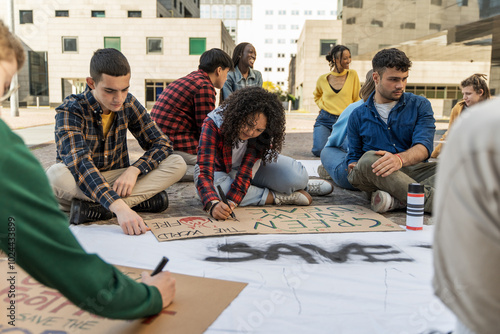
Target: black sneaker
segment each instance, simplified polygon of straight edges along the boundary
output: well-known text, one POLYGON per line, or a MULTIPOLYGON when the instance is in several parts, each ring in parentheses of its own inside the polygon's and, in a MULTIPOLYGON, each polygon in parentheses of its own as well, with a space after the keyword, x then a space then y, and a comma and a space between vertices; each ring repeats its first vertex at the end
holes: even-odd
POLYGON ((76 225, 91 221, 108 220, 113 218, 113 213, 105 208, 100 204, 98 203, 74 199, 71 204, 69 223, 76 225))
POLYGON ((140 203, 131 209, 137 212, 146 212, 157 213, 162 212, 168 208, 168 197, 166 191, 162 191, 149 199, 140 203))

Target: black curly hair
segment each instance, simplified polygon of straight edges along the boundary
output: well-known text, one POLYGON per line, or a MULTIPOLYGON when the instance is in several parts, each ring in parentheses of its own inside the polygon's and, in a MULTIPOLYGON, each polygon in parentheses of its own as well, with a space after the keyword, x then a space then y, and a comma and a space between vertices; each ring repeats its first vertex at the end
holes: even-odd
POLYGON ((381 77, 387 68, 394 68, 399 71, 404 72, 408 72, 412 65, 412 63, 403 51, 393 48, 389 49, 384 49, 380 51, 376 54, 372 60, 372 67, 381 77))
POLYGON ((257 149, 257 154, 262 160, 263 164, 276 161, 282 148, 285 137, 285 127, 286 121, 284 107, 275 94, 269 92, 258 86, 253 86, 238 90, 230 95, 222 104, 219 112, 223 118, 223 122, 221 127, 221 131, 224 138, 224 145, 236 147, 240 141, 239 136, 240 133, 247 125, 254 126, 257 115, 261 113, 265 115, 267 119, 267 123, 266 130, 256 138, 249 139, 249 147, 257 149))

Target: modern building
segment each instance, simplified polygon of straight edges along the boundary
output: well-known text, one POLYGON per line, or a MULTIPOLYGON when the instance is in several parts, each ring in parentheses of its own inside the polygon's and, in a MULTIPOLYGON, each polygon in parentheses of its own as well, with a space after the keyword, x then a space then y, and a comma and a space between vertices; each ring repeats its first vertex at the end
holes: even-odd
POLYGON ((201 0, 200 7, 200 18, 222 19, 225 25, 234 41, 237 41, 238 29, 238 22, 241 20, 252 20, 252 0, 201 0))
POLYGON ((336 20, 337 13, 335 0, 312 0, 308 1, 294 0, 275 0, 271 1, 261 0, 253 0, 253 9, 252 20, 248 21, 239 20, 238 25, 237 43, 244 42, 250 42, 256 47, 257 57, 254 68, 262 72, 264 81, 269 81, 278 86, 284 91, 288 91, 289 63, 297 52, 297 43, 305 21, 310 20, 325 20, 329 21, 336 20))
MULTIPOLYGON (((409 76, 406 91, 427 97, 433 106, 434 114, 436 119, 448 117, 452 107, 462 96, 459 85, 462 80, 475 73, 481 73, 490 74, 490 69, 492 48, 490 44, 463 42, 450 43, 448 39, 450 32, 445 30, 435 34, 399 44, 393 45, 406 53, 413 63, 409 76)), ((311 112, 318 112, 319 110, 313 99, 313 94, 318 76, 329 71, 329 67, 323 54, 329 43, 342 43, 342 23, 338 21, 306 21, 298 42, 294 92, 299 101, 299 108, 311 112)), ((357 70, 361 83, 364 83, 367 71, 371 69, 371 60, 378 50, 352 57, 350 68, 357 70)))
MULTIPOLYGON (((146 0, 139 2, 132 0, 112 0, 105 2, 93 0, 82 0, 77 3, 72 3, 67 0, 57 0, 45 1, 42 7, 37 0, 16 0, 14 6, 15 32, 23 42, 27 53, 27 62, 19 74, 20 91, 19 100, 22 105, 35 105, 38 97, 41 105, 57 106, 68 94, 81 92, 85 87, 85 79, 89 74, 89 62, 95 49, 110 47, 118 49, 123 52, 129 61, 132 71, 130 92, 134 95, 148 108, 152 107, 157 97, 167 84, 197 69, 200 54, 211 48, 220 48, 231 54, 234 47, 234 42, 220 19, 197 19, 176 17, 176 15, 198 14, 193 8, 199 6, 199 0, 172 1, 174 17, 166 16, 169 1, 146 0)), ((0 19, 6 21, 7 11, 3 1, 0 8, 0 19)))

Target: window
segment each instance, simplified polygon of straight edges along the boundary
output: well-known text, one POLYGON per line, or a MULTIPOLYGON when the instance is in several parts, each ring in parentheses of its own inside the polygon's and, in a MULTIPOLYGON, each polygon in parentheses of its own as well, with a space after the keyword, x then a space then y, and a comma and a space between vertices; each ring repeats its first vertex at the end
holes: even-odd
POLYGON ((431 4, 433 5, 442 6, 442 0, 431 0, 431 4))
POLYGON ((349 25, 355 24, 356 22, 356 17, 350 17, 352 18, 347 18, 346 20, 346 24, 349 25))
POLYGON ((173 6, 176 10, 177 6, 177 0, 174 0, 173 2, 173 6))
POLYGON ((273 15, 273 10, 266 10, 265 13, 265 15, 273 15))
POLYGON ((414 29, 416 28, 416 24, 413 22, 408 22, 404 23, 401 23, 400 28, 401 29, 414 29))
POLYGON ((47 56, 47 52, 42 52, 28 51, 29 82, 30 90, 30 95, 35 96, 48 96, 48 75, 47 56))
POLYGON ((236 11, 237 13, 236 5, 226 5, 225 8, 225 14, 224 18, 228 19, 236 19, 236 11))
POLYGON ((320 56, 324 56, 328 54, 332 48, 336 45, 336 40, 320 40, 320 56))
POLYGON ((265 44, 272 44, 273 43, 273 39, 265 39, 265 44))
POLYGON ((297 10, 292 10, 291 13, 291 15, 299 15, 299 11, 297 10))
POLYGON ((431 30, 435 30, 440 31, 441 29, 441 24, 431 23, 429 23, 429 29, 431 30))
POLYGON ((142 11, 128 11, 128 16, 129 18, 134 17, 140 17, 138 18, 142 17, 142 11))
POLYGON ((291 39, 290 42, 290 44, 296 44, 297 43, 297 39, 291 39))
POLYGON ((299 25, 291 25, 291 29, 294 30, 298 30, 299 29, 299 25))
POLYGON ((200 5, 200 18, 210 18, 210 5, 200 5))
POLYGON ((202 53, 206 51, 206 38, 189 38, 189 55, 199 55, 204 54, 202 53))
POLYGON ((282 86, 284 85, 284 82, 279 81, 278 80, 277 85, 282 86))
POLYGON ((163 38, 161 37, 147 37, 147 54, 163 54, 163 38))
POLYGON ((350 8, 362 8, 363 6, 363 0, 344 0, 344 6, 350 8))
POLYGON ((373 26, 383 27, 383 21, 378 20, 374 19, 372 19, 371 24, 373 26))
POLYGON ((286 10, 279 10, 278 13, 278 15, 286 15, 286 10))
POLYGON ((55 13, 55 17, 69 17, 69 11, 67 10, 56 10, 55 13))
POLYGON ((271 24, 266 24, 265 27, 266 30, 272 30, 273 29, 273 25, 271 24))
POLYGON ((251 11, 251 6, 247 5, 240 5, 239 10, 239 18, 242 19, 250 19, 252 18, 251 11))
POLYGON ((121 51, 121 38, 119 37, 104 37, 104 48, 113 48, 119 51, 121 51))
POLYGON ((445 99, 462 99, 461 90, 459 86, 443 86, 425 85, 419 86, 407 85, 405 91, 412 93, 416 95, 425 96, 426 98, 445 99))
POLYGON ((285 54, 283 53, 278 53, 277 57, 278 55, 278 58, 284 58, 285 56, 285 54))
POLYGON ((221 5, 213 5, 212 8, 212 18, 223 18, 223 6, 221 5))
POLYGON ((265 67, 264 70, 266 72, 272 72, 272 68, 270 67, 265 67))
POLYGON ((312 10, 305 10, 304 13, 304 15, 312 15, 312 10))
POLYGON ((280 24, 279 26, 278 24, 278 29, 281 30, 285 30, 286 29, 286 25, 282 24, 280 24))
POLYGON ((91 11, 91 16, 94 17, 105 17, 105 11, 91 11))
POLYGON ((285 68, 283 67, 278 67, 277 70, 279 72, 284 72, 285 70, 285 68))
POLYGON ((78 42, 77 37, 62 37, 62 49, 63 53, 74 53, 78 52, 78 42))
POLYGON ((286 40, 284 39, 278 39, 277 42, 279 44, 285 44, 286 42, 286 40))
POLYGON ((318 13, 316 14, 321 16, 322 15, 326 15, 326 11, 324 10, 319 10, 316 12, 318 13))
POLYGON ((457 0, 458 7, 459 6, 468 6, 468 0, 457 0))
POLYGON ((266 58, 272 58, 272 53, 265 53, 264 56, 266 58))
POLYGON ((33 23, 33 11, 31 10, 21 10, 19 11, 20 17, 20 24, 26 24, 33 23))
POLYGON ((180 8, 179 11, 182 16, 183 12, 183 3, 182 2, 178 3, 180 4, 180 8))

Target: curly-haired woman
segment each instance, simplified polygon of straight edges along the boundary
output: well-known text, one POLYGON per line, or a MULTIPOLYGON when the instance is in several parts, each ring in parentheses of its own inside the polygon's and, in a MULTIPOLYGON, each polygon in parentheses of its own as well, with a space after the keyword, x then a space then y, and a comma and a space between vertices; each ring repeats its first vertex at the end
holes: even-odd
POLYGON ((351 61, 351 55, 350 50, 345 46, 341 45, 337 45, 325 56, 330 66, 330 72, 322 75, 318 78, 315 91, 313 93, 315 102, 321 110, 314 125, 313 136, 313 144, 312 153, 319 157, 325 145, 334 125, 345 108, 351 104, 359 100, 360 82, 357 72, 348 68, 351 61))
POLYGON ((282 148, 285 135, 285 113, 282 105, 275 95, 259 87, 247 87, 233 93, 220 107, 209 113, 203 124, 199 144, 197 165, 195 167, 195 184, 205 209, 215 219, 226 219, 236 206, 276 204, 309 205, 312 201, 311 195, 325 195, 333 192, 333 186, 325 180, 308 180, 308 173, 301 163, 291 158, 279 154, 282 148), (219 184, 226 194, 230 207, 219 200, 216 188, 219 184), (306 192, 306 188, 310 188, 310 193, 306 192))

